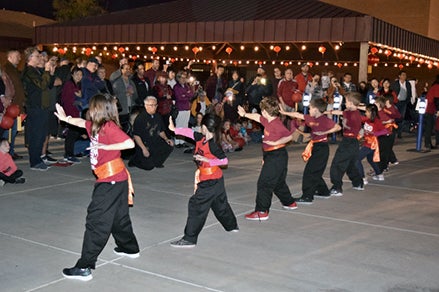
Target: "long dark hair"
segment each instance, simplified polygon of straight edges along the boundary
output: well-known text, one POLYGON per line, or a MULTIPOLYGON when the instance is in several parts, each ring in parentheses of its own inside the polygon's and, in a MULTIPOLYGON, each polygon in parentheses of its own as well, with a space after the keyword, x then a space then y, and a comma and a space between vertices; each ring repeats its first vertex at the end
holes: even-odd
POLYGON ((212 113, 207 113, 203 118, 200 124, 206 126, 207 130, 212 133, 214 134, 214 142, 220 146, 221 136, 221 118, 218 116, 212 113))
POLYGON ((105 123, 112 121, 120 127, 119 119, 118 117, 117 102, 116 98, 108 94, 102 95, 104 94, 97 94, 90 99, 89 106, 89 111, 92 123, 92 129, 91 133, 94 138, 97 135, 105 123))
POLYGON ((366 106, 366 111, 369 111, 370 113, 370 121, 373 122, 377 118, 378 114, 378 107, 374 104, 370 104, 366 106))

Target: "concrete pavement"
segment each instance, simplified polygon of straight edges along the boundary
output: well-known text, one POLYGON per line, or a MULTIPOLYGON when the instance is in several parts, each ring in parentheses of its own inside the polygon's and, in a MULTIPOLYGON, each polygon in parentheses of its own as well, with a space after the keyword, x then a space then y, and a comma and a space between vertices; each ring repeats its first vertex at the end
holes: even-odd
MULTIPOLYGON (((253 210, 257 180, 261 166, 260 144, 250 144, 243 151, 229 154, 229 167, 224 173, 229 200, 238 219, 240 233, 226 233, 211 212, 195 249, 183 250, 170 247, 169 242, 182 236, 187 214, 187 203, 193 189, 193 173, 195 168, 190 154, 184 154, 182 149, 175 149, 163 168, 147 172, 130 167, 136 192, 135 205, 130 211, 134 229, 141 248, 141 256, 137 259, 126 259, 113 254, 114 241, 111 237, 100 257, 92 281, 84 282, 64 279, 60 270, 74 265, 80 254, 87 206, 90 200, 94 181, 87 158, 81 164, 68 167, 53 167, 46 172, 31 171, 26 160, 17 161, 28 182, 22 185, 6 185, 0 188, 0 291, 439 291, 439 149, 428 153, 407 153, 406 149, 415 147, 414 137, 407 135, 395 145, 395 151, 400 163, 385 174, 385 182, 376 182, 371 180, 364 191, 355 191, 345 176, 344 196, 330 199, 316 199, 310 207, 302 205, 295 211, 285 211, 274 196, 269 221, 257 222, 244 220, 244 214, 253 210)), ((290 145, 290 151, 288 182, 294 196, 299 196, 304 163, 299 156, 305 145, 290 145)), ((63 145, 61 141, 51 141, 51 149, 57 159, 62 157, 63 145)), ((337 145, 331 145, 330 163, 337 145)), ((329 185, 329 166, 324 176, 329 185)), ((18 147, 18 153, 25 154, 25 148, 18 147)), ((20 135, 17 143, 22 146, 20 135)))

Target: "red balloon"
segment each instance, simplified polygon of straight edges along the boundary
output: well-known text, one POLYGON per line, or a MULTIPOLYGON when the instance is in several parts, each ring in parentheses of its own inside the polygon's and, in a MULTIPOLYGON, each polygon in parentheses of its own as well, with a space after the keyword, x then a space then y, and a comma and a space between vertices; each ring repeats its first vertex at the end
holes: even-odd
POLYGON ((302 101, 302 94, 300 92, 297 92, 293 93, 292 97, 292 101, 295 103, 297 103, 301 101, 302 101))
POLYGON ((20 110, 19 106, 15 104, 11 104, 6 110, 6 111, 5 115, 11 117, 13 119, 14 119, 19 115, 20 111, 20 110))
POLYGON ((14 119, 6 115, 4 115, 0 123, 0 127, 6 130, 10 129, 13 125, 14 123, 14 119))

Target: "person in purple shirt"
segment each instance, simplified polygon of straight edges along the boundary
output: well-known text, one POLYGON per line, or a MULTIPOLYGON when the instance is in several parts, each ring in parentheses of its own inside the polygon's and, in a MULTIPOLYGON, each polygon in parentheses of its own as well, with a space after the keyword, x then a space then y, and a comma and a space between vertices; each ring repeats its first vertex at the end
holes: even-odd
MULTIPOLYGON (((178 110, 178 115, 176 119, 176 127, 181 128, 187 128, 189 123, 190 115, 191 101, 194 95, 194 93, 191 88, 186 82, 187 74, 185 71, 179 71, 176 76, 177 83, 174 87, 175 105, 178 110)), ((180 139, 175 139, 175 147, 179 148, 184 147, 188 147, 184 140, 180 139)))

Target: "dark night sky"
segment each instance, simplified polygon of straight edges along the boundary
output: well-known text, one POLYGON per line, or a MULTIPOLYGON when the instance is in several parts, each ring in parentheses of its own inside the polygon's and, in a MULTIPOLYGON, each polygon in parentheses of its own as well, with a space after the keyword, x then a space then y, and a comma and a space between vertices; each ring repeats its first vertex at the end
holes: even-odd
MULTIPOLYGON (((30 13, 49 18, 54 18, 52 4, 53 0, 0 0, 0 9, 4 9, 18 11, 22 11, 30 13)), ((103 7, 110 12, 129 9, 164 2, 168 2, 171 0, 106 0, 107 7, 103 7)))

